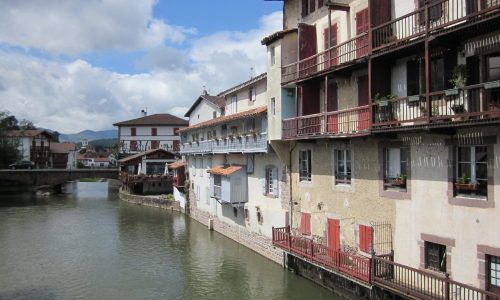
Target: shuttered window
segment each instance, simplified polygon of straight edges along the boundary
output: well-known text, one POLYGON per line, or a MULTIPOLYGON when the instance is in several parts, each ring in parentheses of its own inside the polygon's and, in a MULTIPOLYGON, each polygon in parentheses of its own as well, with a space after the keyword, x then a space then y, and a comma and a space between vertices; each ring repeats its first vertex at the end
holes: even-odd
POLYGON ((153 136, 157 136, 157 128, 151 128, 151 135, 153 136))
POLYGON ((299 151, 299 181, 310 182, 311 180, 311 150, 305 150, 303 151, 299 151))
POLYGON ((310 213, 301 213, 301 220, 300 229, 300 233, 304 235, 311 235, 311 217, 310 213))
POLYGON ((131 136, 136 136, 136 128, 131 128, 131 136))
POLYGON ((137 149, 137 141, 130 141, 130 150, 132 151, 136 151, 137 149))
POLYGON ((367 253, 371 253, 373 249, 373 228, 370 226, 363 225, 359 225, 359 250, 367 253))
POLYGON ((279 195, 278 180, 278 170, 276 167, 270 166, 265 169, 265 177, 264 194, 270 196, 274 196, 276 199, 279 195))

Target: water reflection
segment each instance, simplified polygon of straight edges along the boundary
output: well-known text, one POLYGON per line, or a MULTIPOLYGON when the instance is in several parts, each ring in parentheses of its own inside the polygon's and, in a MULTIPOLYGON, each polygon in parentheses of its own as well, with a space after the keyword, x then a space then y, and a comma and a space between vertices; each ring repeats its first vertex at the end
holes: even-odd
POLYGON ((36 199, 30 194, 0 197, 0 299, 71 299, 75 298, 94 299, 149 299, 153 298, 174 299, 322 299, 334 299, 330 292, 304 279, 285 271, 280 267, 246 248, 216 233, 207 231, 206 227, 178 213, 132 205, 120 201, 115 192, 108 190, 106 183, 80 183, 73 194, 51 196, 45 199, 36 199))

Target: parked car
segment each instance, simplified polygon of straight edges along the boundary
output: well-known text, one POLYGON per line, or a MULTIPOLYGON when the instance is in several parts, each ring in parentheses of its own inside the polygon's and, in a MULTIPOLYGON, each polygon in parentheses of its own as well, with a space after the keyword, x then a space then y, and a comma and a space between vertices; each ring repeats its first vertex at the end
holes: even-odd
POLYGON ((34 162, 27 160, 21 160, 9 165, 9 168, 12 169, 33 169, 34 167, 34 162))

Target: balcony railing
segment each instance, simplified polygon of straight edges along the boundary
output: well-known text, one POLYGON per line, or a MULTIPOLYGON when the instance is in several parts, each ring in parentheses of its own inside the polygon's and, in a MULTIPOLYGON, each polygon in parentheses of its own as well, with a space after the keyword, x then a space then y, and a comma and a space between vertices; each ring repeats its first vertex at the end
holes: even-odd
POLYGON ((500 117, 500 82, 488 82, 488 83, 472 85, 461 88, 429 93, 430 104, 428 106, 424 95, 419 95, 376 102, 373 103, 373 127, 404 126, 424 124, 432 123, 439 124, 446 122, 485 120, 500 117))
POLYGON ((327 246, 313 242, 311 239, 295 236, 290 233, 290 226, 282 228, 272 228, 272 240, 274 245, 284 250, 302 257, 307 260, 311 261, 320 265, 329 270, 366 283, 371 283, 370 270, 370 259, 365 257, 334 249, 328 248, 327 246))
POLYGON ((466 24, 465 21, 485 14, 500 7, 500 0, 443 0, 439 1, 434 1, 417 10, 405 15, 380 25, 372 28, 372 43, 373 51, 379 50, 385 47, 417 39, 424 36, 426 33, 446 28, 459 23, 466 24))
POLYGON ((316 243, 307 238, 291 235, 290 226, 279 228, 272 228, 272 244, 307 261, 317 264, 330 271, 369 284, 391 289, 405 295, 420 299, 457 300, 476 300, 481 299, 500 300, 500 295, 451 280, 448 274, 416 269, 405 265, 393 262, 391 255, 366 257, 338 250, 331 249, 324 245, 316 243))
POLYGON ((338 135, 342 136, 349 135, 358 135, 367 132, 370 128, 370 106, 363 106, 355 108, 325 113, 303 116, 283 120, 283 139, 290 139, 323 135, 338 135))
POLYGON ((254 152, 267 152, 267 133, 253 133, 251 134, 235 135, 230 137, 218 138, 211 140, 195 142, 187 142, 182 145, 180 153, 185 154, 219 153, 221 154, 235 152, 249 153, 254 152))
POLYGON ((282 67, 282 84, 309 77, 324 71, 329 70, 363 57, 367 55, 369 51, 369 42, 367 33, 364 33, 356 37, 340 44, 334 46, 324 51, 295 63, 282 67))

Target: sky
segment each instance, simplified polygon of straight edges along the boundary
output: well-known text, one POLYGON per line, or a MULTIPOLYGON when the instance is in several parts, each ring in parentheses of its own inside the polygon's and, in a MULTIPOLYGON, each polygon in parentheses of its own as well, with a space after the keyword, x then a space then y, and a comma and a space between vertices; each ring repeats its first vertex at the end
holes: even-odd
POLYGON ((282 2, 258 0, 73 0, 0 0, 0 111, 8 111, 19 119, 31 120, 36 126, 66 133, 75 133, 86 129, 95 130, 113 129, 113 123, 139 117, 140 111, 147 108, 148 114, 169 113, 182 117, 205 88, 213 95, 251 78, 251 67, 256 75, 265 72, 266 48, 259 42, 266 36, 282 28, 282 2))

